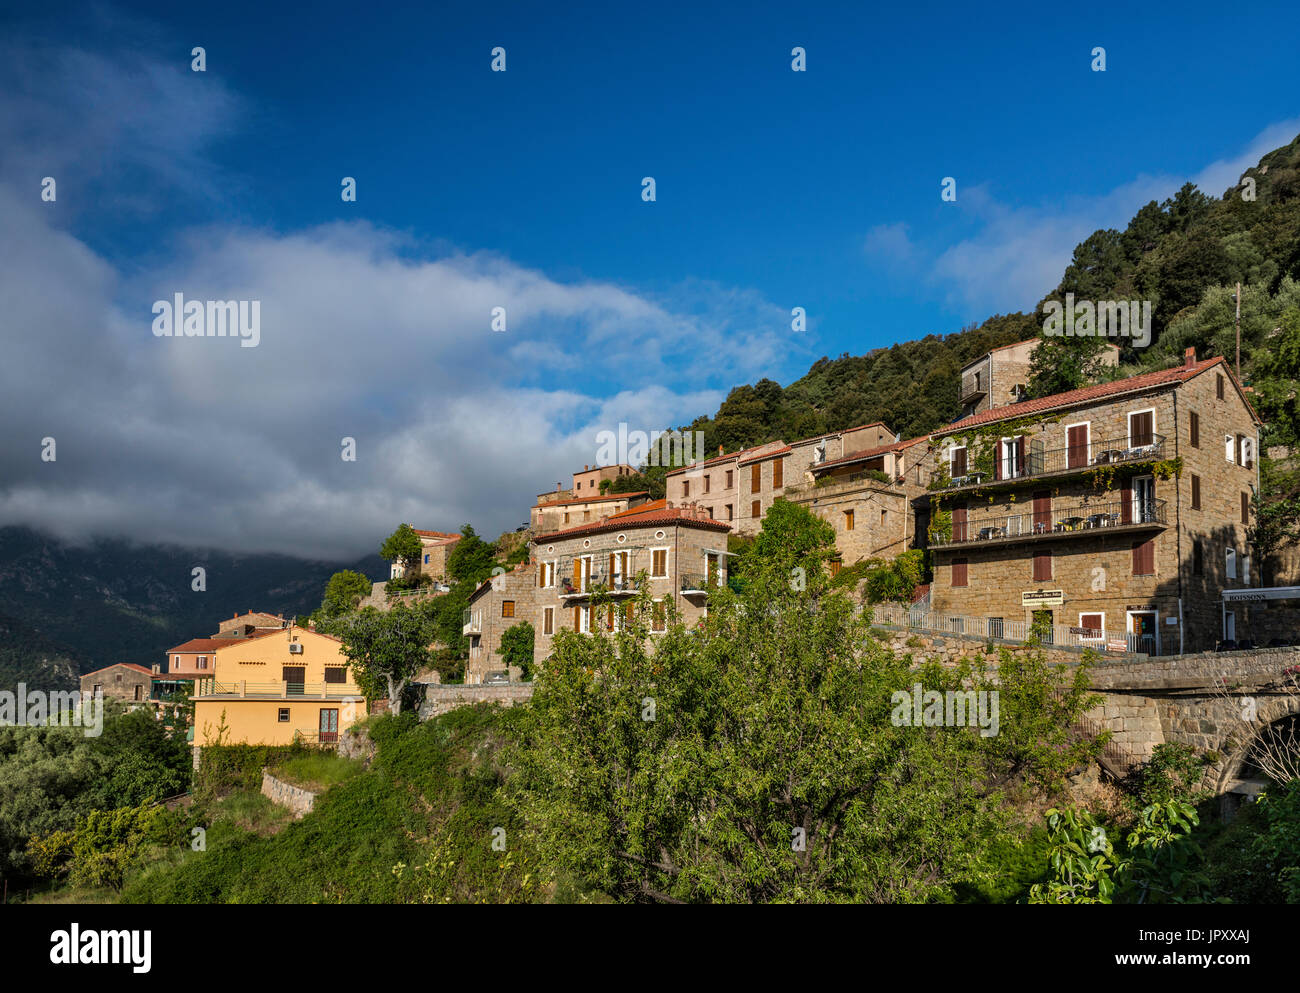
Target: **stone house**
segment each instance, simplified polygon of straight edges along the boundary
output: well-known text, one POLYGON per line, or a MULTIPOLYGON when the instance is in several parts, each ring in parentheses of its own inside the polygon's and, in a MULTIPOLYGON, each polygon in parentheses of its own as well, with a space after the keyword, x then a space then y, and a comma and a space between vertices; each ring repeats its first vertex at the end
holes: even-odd
POLYGON ((100 691, 104 698, 113 698, 124 701, 145 703, 151 700, 154 671, 141 665, 130 663, 117 663, 80 676, 80 692, 84 697, 100 691))
POLYGON ((609 515, 627 510, 645 503, 649 500, 649 491, 642 491, 599 496, 592 489, 591 496, 539 503, 530 509, 530 529, 535 533, 555 531, 582 523, 589 523, 609 515))
MULTIPOLYGON (((525 563, 509 572, 497 575, 479 585, 471 596, 463 617, 462 634, 469 640, 469 657, 467 661, 465 683, 480 684, 492 672, 507 672, 507 666, 499 653, 503 632, 520 623, 529 622, 537 629, 536 616, 537 582, 533 568, 525 563)), ((519 680, 521 673, 517 667, 510 667, 508 673, 511 680, 519 680)))
POLYGON ((1222 356, 1199 362, 1190 348, 1180 366, 985 411, 964 419, 935 434, 932 492, 916 500, 917 534, 933 553, 932 609, 977 619, 981 635, 997 636, 1006 620, 1051 622, 1086 641, 1155 654, 1212 649, 1220 638, 1245 636, 1247 607, 1221 615, 1220 590, 1258 585, 1246 542, 1253 493, 1258 486, 1259 419, 1222 356))
POLYGON ((535 659, 543 662, 550 654, 554 635, 561 627, 587 633, 602 625, 608 630, 618 626, 641 590, 647 588, 655 604, 651 632, 667 629, 668 603, 691 625, 706 615, 709 586, 726 582, 728 553, 725 540, 731 526, 707 516, 699 505, 676 506, 665 498, 598 521, 535 537, 530 551, 536 587, 532 621, 536 630, 535 659))
POLYGON ((667 497, 679 504, 698 503, 706 515, 731 524, 737 533, 751 535, 760 531, 763 517, 776 499, 784 495, 787 487, 811 481, 814 467, 853 451, 891 442, 897 437, 882 423, 878 422, 787 444, 778 440, 674 470, 666 475, 667 497))
POLYGON ((419 561, 408 566, 400 561, 393 562, 390 567, 390 579, 405 578, 408 567, 413 576, 418 575, 430 576, 436 583, 445 580, 447 573, 447 559, 456 544, 460 539, 460 534, 414 529, 421 541, 421 551, 419 561))
POLYGON ((273 615, 267 612, 249 610, 243 615, 235 614, 232 618, 220 622, 218 632, 211 636, 215 638, 238 637, 245 637, 263 630, 276 630, 285 628, 289 623, 287 619, 280 615, 273 615))
MULTIPOLYGON (((1023 399, 1028 385, 1030 364, 1034 350, 1041 339, 1033 338, 994 349, 962 367, 959 400, 963 409, 962 418, 999 407, 1017 403, 1023 399)), ((1119 347, 1108 343, 1101 356, 1102 364, 1114 367, 1118 365, 1119 347)))
POLYGON ((833 526, 839 559, 831 563, 832 574, 842 566, 873 558, 890 559, 917 544, 912 501, 926 493, 930 479, 929 437, 922 437, 873 447, 813 466, 810 471, 811 481, 785 488, 785 499, 804 506, 833 526))

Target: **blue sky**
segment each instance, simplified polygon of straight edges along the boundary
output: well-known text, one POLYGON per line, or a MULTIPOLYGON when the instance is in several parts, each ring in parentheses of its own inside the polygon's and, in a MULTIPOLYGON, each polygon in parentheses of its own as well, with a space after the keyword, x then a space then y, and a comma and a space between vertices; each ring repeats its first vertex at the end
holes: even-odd
MULTIPOLYGON (((473 514, 486 532, 522 521, 533 495, 594 456, 594 434, 624 421, 649 430, 711 412, 729 387, 765 376, 789 383, 818 358, 961 328, 997 312, 1030 308, 1054 285, 1075 244, 1098 226, 1123 226, 1136 208, 1192 179, 1217 196, 1263 153, 1300 132, 1295 9, 1182 4, 1174 14, 1115 4, 1059 12, 1038 4, 963 7, 747 4, 704 12, 695 5, 410 5, 313 4, 310 14, 263 3, 56 6, 3 21, 5 68, 0 71, 0 205, 23 256, 10 286, 25 321, 60 329, 44 337, 63 357, 84 356, 85 395, 118 430, 88 432, 67 412, 68 463, 57 480, 13 451, 16 478, 0 495, 0 522, 301 551, 316 541, 321 555, 369 548, 375 529, 396 514, 423 527, 452 528, 473 514), (264 327, 258 349, 167 351, 147 334, 149 303, 180 288, 193 296, 262 298, 264 327), (128 509, 144 489, 215 502, 199 520, 140 518, 128 509), (223 486, 193 493, 198 447, 250 463, 223 486), (369 466, 334 464, 343 434, 361 437, 369 466), (288 458, 298 482, 268 491, 260 477, 288 458), (44 175, 59 178, 58 205, 30 203, 44 175), (487 310, 501 304, 512 317, 505 336, 486 333, 487 310), (806 307, 811 330, 797 336, 788 325, 791 307, 806 307), (341 177, 357 178, 358 202, 340 200, 341 177), (192 46, 206 48, 207 72, 190 72, 192 46), (940 201, 942 177, 957 179, 957 203, 940 201), (507 72, 490 72, 491 48, 506 48, 507 72), (807 49, 807 72, 790 71, 792 47, 807 49), (641 177, 656 178, 657 202, 641 201, 641 177), (163 411, 191 420, 188 431, 169 431, 163 411), (1093 47, 1106 47, 1106 72, 1091 71, 1093 47), (476 485, 461 479, 466 458, 481 466, 476 485)), ((30 345, 36 370, 54 361, 30 345)))

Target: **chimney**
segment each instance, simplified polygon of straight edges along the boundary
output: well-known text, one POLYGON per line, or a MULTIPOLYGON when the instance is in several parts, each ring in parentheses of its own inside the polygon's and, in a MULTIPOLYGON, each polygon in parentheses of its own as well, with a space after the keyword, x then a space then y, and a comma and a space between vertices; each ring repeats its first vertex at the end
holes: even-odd
POLYGON ((1185 353, 1185 368, 1191 369, 1196 364, 1196 350, 1194 346, 1186 348, 1185 353))
POLYGON ((584 472, 588 471, 590 467, 590 466, 585 464, 584 467, 584 472))
POLYGON ((722 456, 724 454, 723 449, 723 445, 719 444, 718 449, 718 456, 722 456))

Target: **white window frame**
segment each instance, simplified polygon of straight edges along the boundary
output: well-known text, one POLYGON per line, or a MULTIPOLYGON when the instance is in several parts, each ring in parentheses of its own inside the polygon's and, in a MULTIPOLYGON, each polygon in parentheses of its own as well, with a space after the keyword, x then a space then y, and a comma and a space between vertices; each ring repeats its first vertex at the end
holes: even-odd
POLYGON ((1236 580, 1238 575, 1236 549, 1228 546, 1225 550, 1225 562, 1226 578, 1236 580))
POLYGON ((1081 641, 1094 642, 1104 642, 1106 639, 1106 622, 1105 611, 1091 610, 1086 611, 1080 611, 1078 614, 1078 626, 1083 630, 1082 617, 1088 615, 1095 615, 1101 617, 1101 634, 1096 637, 1079 636, 1081 641))
POLYGON ((1224 434, 1225 452, 1225 460, 1230 463, 1236 464, 1236 454, 1235 437, 1231 434, 1224 434))
POLYGON ((1154 620, 1153 628, 1154 632, 1155 651, 1157 655, 1161 653, 1161 637, 1160 610, 1125 610, 1125 632, 1126 640, 1137 635, 1132 630, 1132 616, 1139 614, 1154 614, 1154 620))
MULTIPOLYGON (((1006 480, 1020 478, 1013 473, 1014 464, 1018 451, 1017 442, 1021 436, 1013 436, 1000 438, 998 456, 1002 467, 1001 479, 1006 480)), ((1025 467, 1021 466, 1022 474, 1025 467)))
POLYGON ((655 604, 666 604, 663 608, 663 627, 656 627, 657 620, 653 606, 651 611, 650 628, 651 633, 664 633, 667 629, 667 611, 666 600, 663 598, 657 598, 652 601, 655 604))
POLYGON ((583 605, 579 607, 579 633, 589 634, 591 630, 591 624, 590 605, 583 605))
POLYGON ((1242 435, 1242 442, 1240 447, 1239 460, 1239 465, 1245 467, 1253 456, 1254 448, 1253 440, 1250 436, 1242 435))
POLYGON ((1131 515, 1133 522, 1138 524, 1151 522, 1144 521, 1140 512, 1139 483, 1150 483, 1151 505, 1153 515, 1156 501, 1155 490, 1155 476, 1151 475, 1133 476, 1130 481, 1131 493, 1131 515))
POLYGON ((1248 554, 1242 554, 1240 561, 1241 582, 1248 587, 1250 583, 1250 576, 1251 556, 1248 554))
POLYGON ((1086 451, 1085 456, 1087 465, 1092 465, 1093 457, 1091 431, 1091 421, 1084 421, 1065 425, 1065 434, 1066 464, 1069 465, 1069 452, 1070 448, 1069 433, 1071 428, 1082 426, 1086 428, 1087 434, 1086 451))
POLYGON ((1127 412, 1127 443, 1126 447, 1130 449, 1134 447, 1132 436, 1132 418, 1136 415, 1151 413, 1152 417, 1152 423, 1151 432, 1153 445, 1157 430, 1157 408, 1152 407, 1127 412))
POLYGON ((651 574, 650 578, 668 578, 669 573, 671 568, 669 558, 669 554, 671 550, 670 546, 659 546, 649 548, 651 556, 650 568, 651 574), (665 553, 664 558, 665 566, 663 575, 654 574, 654 552, 661 551, 665 553))
POLYGON ((589 591, 591 584, 591 579, 593 568, 593 555, 588 554, 575 557, 575 563, 582 561, 586 562, 584 581, 578 588, 578 592, 584 593, 589 591))

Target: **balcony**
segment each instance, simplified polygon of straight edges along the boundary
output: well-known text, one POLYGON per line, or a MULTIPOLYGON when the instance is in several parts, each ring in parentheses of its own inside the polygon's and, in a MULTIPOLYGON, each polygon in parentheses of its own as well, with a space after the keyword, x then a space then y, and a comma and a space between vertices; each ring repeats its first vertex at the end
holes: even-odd
POLYGON ((810 497, 833 496, 851 490, 859 489, 864 486, 873 486, 894 488, 901 484, 901 477, 893 478, 881 470, 870 469, 845 475, 831 476, 824 476, 814 481, 785 487, 785 497, 794 500, 810 497))
POLYGON ((213 679, 197 680, 194 697, 202 697, 306 699, 327 699, 359 696, 359 691, 353 684, 333 682, 305 683, 236 681, 232 682, 219 682, 213 679))
POLYGON ((712 589, 717 588, 725 583, 725 578, 714 573, 707 576, 703 574, 681 574, 679 582, 679 591, 685 595, 706 595, 712 589))
POLYGON ((987 383, 981 374, 963 376, 961 387, 959 402, 964 406, 969 403, 978 401, 988 394, 987 383))
POLYGON ((584 577, 580 573, 560 579, 560 597, 567 600, 591 596, 595 593, 602 593, 610 595, 624 595, 633 594, 639 591, 640 585, 636 576, 615 572, 611 578, 607 570, 595 569, 584 577))
POLYGON ((1001 464, 995 474, 973 470, 953 478, 938 488, 944 491, 968 489, 1016 480, 1043 478, 1083 472, 1095 468, 1165 458, 1165 436, 1152 434, 1148 443, 1134 445, 1127 439, 1099 441, 1086 445, 1052 449, 1033 448, 1032 441, 1022 460, 1000 458, 1001 464))
POLYGON ((482 612, 465 609, 462 615, 462 636, 477 635, 482 634, 482 612))
POLYGON ((989 513, 970 518, 964 523, 953 523, 952 535, 931 535, 930 546, 935 548, 1013 543, 1029 540, 1035 541, 1074 537, 1107 535, 1113 533, 1166 527, 1166 501, 1162 500, 1104 502, 1096 501, 1052 508, 1049 512, 1029 509, 1022 513, 989 513))

